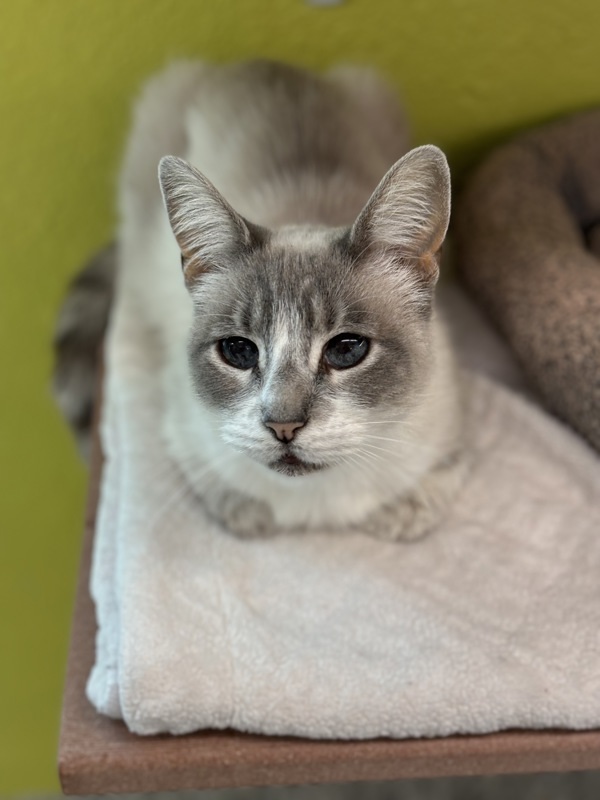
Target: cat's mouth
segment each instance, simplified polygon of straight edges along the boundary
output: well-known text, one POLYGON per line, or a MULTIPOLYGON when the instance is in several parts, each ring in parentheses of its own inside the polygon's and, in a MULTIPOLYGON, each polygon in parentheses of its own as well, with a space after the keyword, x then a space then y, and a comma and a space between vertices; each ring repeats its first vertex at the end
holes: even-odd
POLYGON ((316 464, 304 461, 292 453, 287 452, 278 459, 268 464, 270 468, 282 474, 293 477, 304 475, 321 470, 326 466, 323 464, 316 464))

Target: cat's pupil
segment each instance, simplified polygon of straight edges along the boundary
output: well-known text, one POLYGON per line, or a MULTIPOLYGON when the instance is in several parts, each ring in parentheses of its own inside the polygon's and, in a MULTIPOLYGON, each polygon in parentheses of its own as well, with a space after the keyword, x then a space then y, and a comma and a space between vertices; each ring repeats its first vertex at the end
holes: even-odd
POLYGON ((366 337, 350 333, 342 333, 330 340, 326 345, 324 349, 324 358, 328 365, 336 369, 345 369, 357 365, 367 354, 369 347, 369 341, 366 337))
POLYGON ((257 345, 249 339, 242 337, 229 337, 219 341, 218 345, 221 355, 227 363, 236 368, 244 370, 251 369, 257 365, 259 358, 259 353, 257 345))

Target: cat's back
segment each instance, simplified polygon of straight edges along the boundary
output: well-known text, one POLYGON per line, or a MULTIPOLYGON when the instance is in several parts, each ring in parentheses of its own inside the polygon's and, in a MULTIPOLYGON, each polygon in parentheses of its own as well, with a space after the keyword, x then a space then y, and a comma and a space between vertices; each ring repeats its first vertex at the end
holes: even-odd
POLYGON ((341 66, 320 75, 290 65, 262 60, 219 66, 198 61, 176 62, 148 81, 135 108, 133 129, 124 161, 121 184, 121 207, 125 215, 147 216, 160 202, 156 171, 160 157, 170 154, 185 158, 204 173, 237 210, 257 222, 271 223, 254 212, 257 196, 271 194, 279 201, 284 192, 301 194, 307 183, 323 192, 339 190, 342 183, 355 183, 362 203, 391 164, 409 148, 406 121, 394 93, 376 73, 368 68, 341 66))
POLYGON ((369 193, 387 169, 407 148, 406 128, 397 100, 384 82, 371 70, 344 66, 321 76, 286 64, 260 60, 235 65, 208 67, 187 114, 188 159, 208 176, 238 210, 259 221, 252 213, 256 195, 269 186, 293 192, 308 181, 323 187, 341 177, 362 184, 369 193))
MULTIPOLYGON (((274 172, 314 169, 324 174, 347 166, 360 158, 364 134, 375 129, 370 113, 367 118, 359 113, 360 94, 349 81, 344 81, 345 71, 322 76, 285 64, 266 61, 253 61, 240 64, 208 68, 190 112, 189 130, 191 149, 190 154, 198 156, 207 170, 220 153, 227 153, 238 165, 252 155, 263 156, 260 163, 249 163, 246 167, 274 172), (206 130, 211 139, 204 143, 201 138, 206 130)), ((383 85, 371 72, 360 71, 371 80, 371 90, 385 91, 383 85)))

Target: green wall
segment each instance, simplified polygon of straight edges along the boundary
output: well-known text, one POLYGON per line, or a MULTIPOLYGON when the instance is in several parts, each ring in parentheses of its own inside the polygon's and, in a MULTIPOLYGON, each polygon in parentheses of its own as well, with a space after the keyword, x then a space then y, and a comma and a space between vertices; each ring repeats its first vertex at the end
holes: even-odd
POLYGON ((517 128, 600 102, 598 67, 599 2, 591 0, 403 0, 349 0, 335 8, 313 8, 299 0, 15 0, 0 7, 0 365, 0 757, 0 794, 56 790, 55 755, 61 688, 80 535, 86 476, 48 396, 49 344, 55 310, 66 281, 86 256, 109 237, 114 224, 113 191, 131 100, 141 80, 174 56, 194 55, 222 60, 263 54, 319 68, 336 60, 365 61, 379 66, 404 93, 418 142, 433 141, 445 147, 459 171, 491 144, 517 128))

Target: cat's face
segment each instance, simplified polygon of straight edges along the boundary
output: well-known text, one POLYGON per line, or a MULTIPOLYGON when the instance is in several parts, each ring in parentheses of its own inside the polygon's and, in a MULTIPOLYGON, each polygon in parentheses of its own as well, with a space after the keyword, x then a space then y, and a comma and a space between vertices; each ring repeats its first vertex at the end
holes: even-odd
MULTIPOLYGON (((436 254, 446 230, 448 198, 440 191, 441 204, 432 206, 427 227, 416 215, 423 210, 422 196, 405 209, 406 222, 397 235, 390 228, 390 213, 395 226, 400 224, 401 197, 389 197, 396 185, 387 175, 351 230, 284 228, 275 232, 258 229, 238 216, 203 178, 181 162, 169 158, 169 174, 161 176, 171 221, 182 250, 186 282, 194 300, 195 320, 189 347, 189 365, 200 401, 210 407, 223 441, 267 468, 292 478, 353 460, 377 448, 377 437, 384 439, 386 425, 407 419, 425 389, 431 361, 431 299, 437 272, 436 254), (393 212, 385 211, 393 200, 393 212)), ((429 176, 417 158, 421 192, 429 176)), ((445 173, 436 150, 432 166, 445 173)))
POLYGON ((226 270, 207 273, 195 291, 195 323, 190 342, 189 360, 192 377, 200 399, 210 406, 220 423, 220 434, 228 444, 282 474, 299 475, 352 459, 359 450, 378 444, 374 436, 385 436, 385 427, 374 423, 400 419, 414 406, 423 387, 429 364, 429 308, 388 275, 374 275, 367 265, 354 266, 342 235, 282 230, 247 253, 231 260, 226 270))

